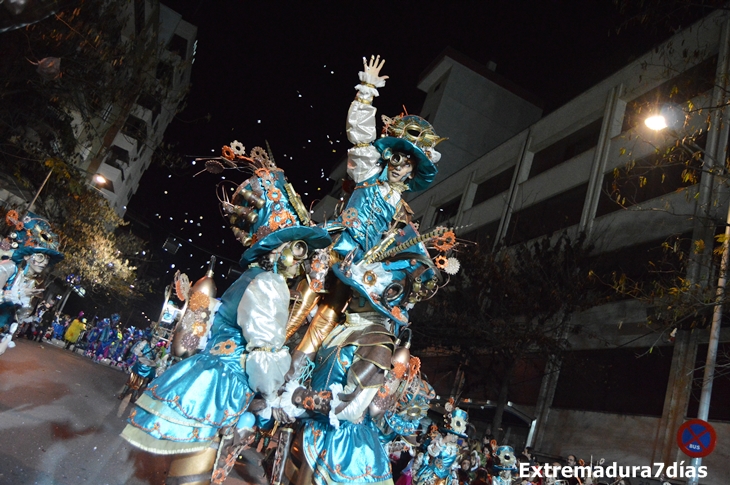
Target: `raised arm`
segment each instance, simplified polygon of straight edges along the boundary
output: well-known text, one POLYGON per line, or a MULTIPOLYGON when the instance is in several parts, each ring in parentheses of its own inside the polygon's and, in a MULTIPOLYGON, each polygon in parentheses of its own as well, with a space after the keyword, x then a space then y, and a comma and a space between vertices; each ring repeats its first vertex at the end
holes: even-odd
POLYGON ((355 87, 357 94, 349 109, 347 119, 347 132, 348 140, 355 146, 348 151, 348 173, 355 182, 361 182, 380 172, 378 161, 380 157, 378 151, 370 143, 376 139, 376 110, 372 105, 373 98, 379 95, 378 88, 383 87, 388 76, 381 76, 380 71, 386 61, 372 55, 369 61, 363 57, 363 71, 359 72, 360 83, 355 87))

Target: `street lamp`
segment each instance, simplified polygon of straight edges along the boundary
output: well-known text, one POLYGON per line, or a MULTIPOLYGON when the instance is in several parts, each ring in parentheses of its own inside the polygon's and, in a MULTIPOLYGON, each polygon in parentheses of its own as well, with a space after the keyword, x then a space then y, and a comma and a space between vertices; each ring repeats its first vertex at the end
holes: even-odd
MULTIPOLYGON (((706 421, 708 420, 718 348, 722 318, 723 302, 727 280, 728 267, 730 260, 730 207, 729 205, 726 219, 725 232, 723 243, 720 270, 718 279, 707 353, 697 418, 706 421)), ((645 119, 645 124, 650 128, 657 131, 667 128, 673 129, 671 119, 667 119, 666 113, 661 110, 658 114, 645 119)), ((682 146, 694 155, 698 154, 707 155, 698 147, 694 144, 692 149, 682 142, 682 146)), ((688 479, 687 485, 697 485, 699 479, 697 471, 693 476, 688 479)), ((691 465, 698 471, 703 458, 692 458, 691 465)))
MULTIPOLYGON (((103 175, 99 173, 94 173, 91 178, 92 183, 88 185, 101 193, 100 187, 112 192, 114 192, 114 187, 112 181, 108 179, 103 175)), ((86 172, 89 173, 91 176, 91 172, 86 172)))
POLYGON ((675 130, 679 128, 685 118, 685 114, 681 108, 673 104, 663 104, 656 113, 646 118, 645 123, 647 127, 655 131, 659 131, 668 128, 672 130, 672 134, 677 135, 675 130))

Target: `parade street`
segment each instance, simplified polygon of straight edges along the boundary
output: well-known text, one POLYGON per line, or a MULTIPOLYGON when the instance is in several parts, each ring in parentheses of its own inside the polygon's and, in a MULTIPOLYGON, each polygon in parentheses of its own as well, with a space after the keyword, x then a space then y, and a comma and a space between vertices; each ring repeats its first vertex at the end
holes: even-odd
MULTIPOLYGON (((119 436, 129 412, 128 407, 119 418, 120 402, 116 397, 128 375, 110 366, 95 363, 90 359, 47 342, 37 343, 22 338, 17 340, 17 346, 0 357, 0 485, 60 485, 71 484, 116 485, 159 485, 163 483, 169 463, 169 457, 148 454, 132 447, 119 436)), ((237 466, 226 481, 226 485, 256 483, 256 479, 241 480, 247 471, 237 466)), ((260 476, 260 469, 249 468, 251 476, 260 476)))

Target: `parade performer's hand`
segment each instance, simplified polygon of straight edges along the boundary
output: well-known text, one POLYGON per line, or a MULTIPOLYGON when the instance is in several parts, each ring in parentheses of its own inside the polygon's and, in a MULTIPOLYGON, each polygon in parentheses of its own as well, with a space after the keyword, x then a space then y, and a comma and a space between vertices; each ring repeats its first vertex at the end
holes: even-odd
POLYGON ((290 424, 295 422, 296 418, 289 416, 285 411, 280 408, 272 408, 272 415, 275 420, 283 424, 290 424))
POLYGON ((279 406, 273 409, 278 409, 286 414, 291 418, 294 419, 305 414, 306 410, 298 406, 295 403, 293 398, 294 394, 299 392, 298 389, 305 389, 300 386, 296 380, 288 381, 282 393, 279 398, 279 406))
POLYGON ((385 87, 385 81, 389 76, 381 76, 380 71, 384 64, 384 60, 381 61, 379 56, 371 56, 370 61, 363 57, 363 70, 358 73, 360 83, 354 88, 359 92, 355 100, 365 105, 370 105, 375 97, 379 96, 378 88, 385 87))
POLYGON ((363 56, 363 75, 360 76, 361 81, 372 85, 379 88, 385 86, 385 80, 389 78, 389 76, 380 76, 380 71, 384 65, 385 59, 381 60, 379 54, 377 57, 371 56, 369 61, 363 56))

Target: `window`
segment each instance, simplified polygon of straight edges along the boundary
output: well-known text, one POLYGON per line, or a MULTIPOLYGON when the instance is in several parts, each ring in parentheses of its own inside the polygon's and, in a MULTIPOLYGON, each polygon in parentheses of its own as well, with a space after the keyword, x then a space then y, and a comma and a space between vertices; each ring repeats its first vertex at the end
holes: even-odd
POLYGON ((153 115, 151 120, 153 124, 161 112, 162 107, 161 103, 158 99, 147 93, 143 93, 138 97, 137 104, 140 106, 151 111, 153 115))
POLYGON ((506 241, 508 245, 516 244, 542 236, 550 234, 558 230, 566 228, 579 223, 587 191, 587 183, 579 186, 557 195, 514 213, 511 218, 509 228, 507 232, 506 241))
POLYGON ((139 142, 144 143, 147 138, 147 125, 145 121, 132 115, 130 115, 127 120, 121 131, 123 134, 133 138, 139 142))
MULTIPOLYGON (((646 157, 631 162, 631 171, 626 167, 620 167, 604 175, 602 189, 596 213, 596 218, 623 208, 637 204, 695 184, 699 181, 701 160, 691 157, 681 149, 677 148, 668 155, 661 153, 653 153, 646 157)), ((703 148, 706 142, 706 136, 702 135, 695 140, 696 144, 703 148)))
POLYGON ((105 158, 104 163, 108 165, 118 169, 121 173, 122 182, 125 178, 125 171, 129 165, 129 152, 123 148, 114 145, 109 148, 106 159, 105 158))
POLYGON ((101 115, 101 119, 105 122, 109 121, 109 116, 111 115, 114 105, 111 103, 109 103, 104 110, 101 115))
POLYGON ((639 415, 661 416, 672 359, 672 350, 660 347, 650 354, 646 348, 620 348, 618 349, 595 349, 569 352, 565 357, 554 396, 553 406, 560 408, 639 415), (636 355, 646 353, 642 358, 637 359, 636 355))
POLYGON ((108 154, 108 160, 118 160, 123 163, 128 164, 129 162, 129 152, 125 149, 116 145, 112 145, 109 149, 108 154))
POLYGON ((174 34, 172 38, 168 47, 168 50, 175 54, 179 55, 184 61, 187 55, 188 45, 188 41, 184 38, 178 35, 179 34, 174 34))
POLYGON ((475 206, 509 189, 515 169, 515 165, 480 183, 477 187, 472 205, 475 206))
POLYGON ((156 74, 156 78, 165 86, 169 87, 171 85, 174 72, 173 66, 168 63, 164 62, 159 62, 157 66, 156 74))
POLYGON ((713 88, 715 81, 717 56, 713 56, 639 97, 631 101, 627 105, 623 121, 622 132, 627 131, 641 124, 651 111, 663 103, 670 102, 677 104, 681 104, 713 88))
POLYGON ((531 178, 556 166, 596 146, 600 133, 602 122, 602 117, 542 150, 535 153, 532 163, 529 176, 531 178))
POLYGON ((459 235, 459 238, 483 244, 492 244, 497 234, 497 231, 499 227, 500 220, 499 219, 478 228, 463 235, 459 235))
POLYGON ((460 196, 442 205, 436 209, 436 215, 434 225, 438 225, 444 223, 448 221, 457 215, 461 199, 461 196, 460 196))
MULTIPOLYGON (((614 278, 625 277, 627 281, 643 284, 650 284, 666 274, 675 274, 678 268, 683 266, 682 255, 687 253, 691 248, 692 234, 688 233, 655 239, 650 241, 619 248, 613 251, 598 254, 591 258, 590 266, 598 277, 600 281, 609 282, 614 278)), ((629 299, 633 298, 629 293, 620 293, 610 289, 610 294, 605 294, 613 301, 629 299)), ((607 284, 605 289, 610 288, 607 284)))

